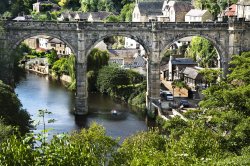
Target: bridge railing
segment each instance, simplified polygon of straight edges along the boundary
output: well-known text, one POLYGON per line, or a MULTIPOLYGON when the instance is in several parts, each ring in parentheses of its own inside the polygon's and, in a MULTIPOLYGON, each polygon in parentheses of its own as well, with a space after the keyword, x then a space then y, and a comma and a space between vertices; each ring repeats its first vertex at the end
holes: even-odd
MULTIPOLYGON (((100 30, 115 29, 122 29, 126 30, 130 29, 131 30, 135 29, 140 30, 150 30, 154 28, 157 30, 166 29, 172 29, 170 30, 179 29, 221 29, 225 30, 229 27, 229 23, 227 22, 173 22, 97 22, 75 21, 38 21, 32 20, 30 21, 26 20, 22 21, 8 20, 4 20, 4 22, 7 27, 14 28, 27 28, 31 27, 36 28, 41 28, 46 26, 48 28, 67 29, 71 30, 79 28, 80 29, 96 29, 100 30)), ((250 27, 250 22, 245 22, 245 26, 248 30, 250 27)))

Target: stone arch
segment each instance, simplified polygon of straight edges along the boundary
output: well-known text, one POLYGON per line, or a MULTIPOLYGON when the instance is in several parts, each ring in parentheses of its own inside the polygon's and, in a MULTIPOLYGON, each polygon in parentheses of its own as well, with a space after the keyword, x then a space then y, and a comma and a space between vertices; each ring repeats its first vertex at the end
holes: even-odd
POLYGON ((16 38, 17 39, 13 41, 12 49, 15 50, 22 41, 24 41, 24 40, 34 36, 44 35, 59 39, 60 40, 65 43, 69 48, 70 46, 70 48, 75 56, 77 55, 77 48, 74 47, 73 44, 69 43, 66 39, 63 38, 59 35, 47 32, 41 32, 29 33, 29 31, 26 35, 26 33, 21 35, 20 37, 16 38))
POLYGON ((141 38, 139 36, 131 34, 125 33, 119 33, 115 32, 117 33, 108 33, 98 36, 98 38, 92 39, 91 38, 92 42, 86 47, 86 56, 88 56, 93 48, 100 42, 103 40, 108 37, 117 36, 121 36, 130 38, 136 41, 137 42, 142 45, 142 46, 145 50, 146 54, 150 54, 151 50, 147 43, 141 38))
POLYGON ((215 39, 214 38, 209 36, 210 35, 196 34, 184 34, 186 33, 183 34, 175 35, 174 38, 170 39, 164 46, 163 44, 163 49, 162 49, 160 54, 160 58, 162 58, 166 50, 175 42, 183 38, 193 36, 197 36, 202 37, 208 40, 212 43, 215 48, 217 52, 219 57, 218 56, 219 62, 221 64, 217 64, 221 67, 223 66, 222 62, 226 55, 225 56, 226 52, 226 47, 224 46, 215 39))

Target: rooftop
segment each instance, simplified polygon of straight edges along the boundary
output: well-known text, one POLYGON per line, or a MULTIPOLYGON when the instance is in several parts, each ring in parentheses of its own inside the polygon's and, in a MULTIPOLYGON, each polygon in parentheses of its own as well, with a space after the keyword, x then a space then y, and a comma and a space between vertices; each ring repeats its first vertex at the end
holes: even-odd
POLYGON ((160 15, 162 14, 162 10, 163 2, 139 2, 138 5, 138 7, 140 11, 141 15, 160 15))
POLYGON ((204 12, 205 14, 208 10, 195 9, 191 9, 186 15, 187 16, 195 16, 199 17, 204 15, 204 12))
POLYGON ((191 64, 195 65, 198 64, 191 59, 189 58, 175 58, 172 60, 172 64, 177 65, 193 65, 191 64))
POLYGON ((200 70, 190 67, 186 67, 183 72, 183 74, 190 78, 195 79, 202 79, 202 75, 198 73, 200 72, 197 72, 200 70))

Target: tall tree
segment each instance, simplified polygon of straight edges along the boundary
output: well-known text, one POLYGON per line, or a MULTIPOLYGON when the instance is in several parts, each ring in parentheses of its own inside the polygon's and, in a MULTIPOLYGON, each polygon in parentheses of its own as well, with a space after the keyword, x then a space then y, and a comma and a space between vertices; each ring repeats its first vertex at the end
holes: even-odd
POLYGON ((218 63, 217 60, 218 56, 217 52, 214 47, 212 43, 208 40, 202 37, 195 36, 197 37, 193 37, 191 42, 187 50, 186 56, 187 56, 193 59, 202 67, 208 67, 206 68, 212 67, 216 67, 218 63))

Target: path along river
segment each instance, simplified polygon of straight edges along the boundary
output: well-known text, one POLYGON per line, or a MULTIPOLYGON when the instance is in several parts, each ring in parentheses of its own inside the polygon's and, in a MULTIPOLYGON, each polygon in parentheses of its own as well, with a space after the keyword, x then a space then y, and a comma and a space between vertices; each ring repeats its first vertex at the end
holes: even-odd
MULTIPOLYGON (((56 81, 52 80, 45 76, 40 76, 33 73, 27 73, 25 78, 22 78, 18 84, 15 90, 24 107, 31 115, 33 120, 42 120, 37 115, 39 109, 46 109, 53 114, 46 116, 46 120, 51 119, 57 120, 53 123, 47 124, 46 128, 54 128, 50 133, 50 135, 70 132, 74 130, 78 130, 89 126, 93 122, 103 125, 106 129, 107 134, 115 138, 120 137, 122 141, 123 139, 139 131, 147 130, 147 126, 142 115, 134 110, 125 103, 118 101, 112 100, 109 96, 105 96, 98 93, 89 94, 88 104, 89 106, 89 115, 84 118, 76 118, 73 113, 74 103, 74 94, 66 89, 65 87, 56 81), (110 110, 115 109, 119 112, 118 116, 111 115, 110 110)), ((42 125, 37 126, 37 131, 42 130, 42 125)))

